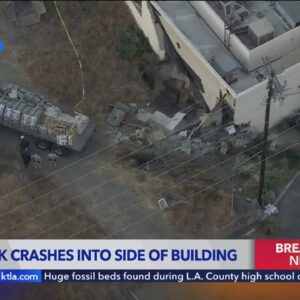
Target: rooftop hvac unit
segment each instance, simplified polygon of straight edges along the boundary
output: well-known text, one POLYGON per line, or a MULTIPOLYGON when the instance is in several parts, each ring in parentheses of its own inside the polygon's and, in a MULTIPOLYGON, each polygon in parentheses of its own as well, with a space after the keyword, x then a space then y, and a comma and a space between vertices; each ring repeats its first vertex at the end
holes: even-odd
POLYGON ((273 39, 274 37, 274 29, 270 22, 265 18, 263 18, 254 22, 249 25, 249 30, 248 32, 250 40, 257 46, 261 45, 273 39))
POLYGON ((215 69, 228 84, 234 80, 233 76, 235 71, 239 69, 239 66, 231 56, 226 53, 221 53, 211 60, 212 65, 215 69))
POLYGON ((248 17, 250 16, 250 12, 242 5, 240 4, 236 1, 217 1, 219 2, 219 6, 222 10, 225 20, 226 19, 230 17, 234 17, 232 18, 237 21, 242 21, 248 17))
POLYGON ((300 2, 298 1, 276 1, 276 8, 278 11, 286 21, 291 27, 292 28, 296 27, 300 25, 300 12, 299 14, 300 8, 300 2))

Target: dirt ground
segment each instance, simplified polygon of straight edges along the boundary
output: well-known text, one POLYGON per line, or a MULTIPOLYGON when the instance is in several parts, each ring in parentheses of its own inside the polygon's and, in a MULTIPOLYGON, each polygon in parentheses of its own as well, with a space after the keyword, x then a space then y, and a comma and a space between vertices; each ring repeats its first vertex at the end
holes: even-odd
MULTIPOLYGON (((117 55, 117 47, 121 36, 135 25, 125 4, 112 1, 67 1, 57 3, 69 31, 71 37, 82 61, 86 94, 86 102, 79 108, 96 120, 103 118, 103 113, 107 113, 110 104, 114 104, 118 101, 127 102, 145 102, 149 94, 146 86, 140 78, 141 74, 139 70, 140 64, 156 63, 156 58, 153 54, 129 63, 117 55)), ((58 104, 69 109, 75 106, 81 99, 81 75, 77 59, 64 30, 52 2, 45 2, 47 13, 39 24, 16 31, 12 24, 6 24, 8 32, 13 31, 13 35, 6 37, 9 39, 7 55, 10 64, 15 65, 27 75, 33 85, 45 95, 58 104)))
MULTIPOLYGON (((82 61, 86 94, 86 101, 81 107, 97 124, 101 124, 105 121, 111 105, 119 101, 127 103, 146 103, 152 96, 152 92, 141 78, 140 66, 157 66, 157 59, 153 53, 131 62, 126 61, 118 55, 116 49, 121 35, 134 26, 134 21, 130 16, 125 4, 118 2, 81 2, 72 1, 57 3, 82 61)), ((22 73, 32 87, 46 96, 70 112, 81 99, 81 79, 78 63, 55 10, 53 3, 46 2, 47 13, 39 24, 27 28, 19 29, 9 22, 4 22, 4 30, 8 39, 6 55, 7 63, 22 73)), ((208 178, 206 174, 195 178, 187 184, 177 186, 172 192, 190 198, 186 204, 181 204, 167 211, 164 217, 166 221, 182 227, 183 223, 187 235, 208 237, 212 235, 215 228, 227 222, 230 217, 228 213, 228 195, 223 191, 213 189, 200 196, 188 197, 214 181, 213 176, 208 178)), ((125 165, 120 165, 116 169, 112 168, 111 172, 117 173, 121 170, 129 171, 131 176, 125 176, 128 184, 133 184, 137 193, 147 200, 145 204, 152 208, 157 206, 156 201, 163 196, 168 187, 179 182, 179 175, 187 175, 187 167, 177 169, 172 176, 168 174, 155 182, 155 178, 158 173, 136 171, 125 165), (147 182, 141 185, 142 180, 147 182)), ((44 217, 27 224, 31 230, 24 228, 15 233, 17 237, 25 237, 26 233, 35 231, 35 227, 45 227, 44 217)), ((72 191, 65 190, 48 203, 53 206, 68 196, 72 191)), ((63 237, 66 224, 54 231, 52 236, 63 237)), ((59 212, 68 216, 79 208, 70 206, 73 209, 67 209, 59 212)), ((33 195, 45 190, 42 183, 35 187, 39 191, 31 191, 33 195)), ((48 216, 49 220, 59 219, 56 210, 48 216)), ((173 164, 181 160, 186 160, 186 157, 179 156, 173 159, 173 164)), ((55 187, 62 178, 55 178, 56 183, 51 183, 50 189, 55 187)), ((42 208, 36 205, 31 209, 33 214, 42 208)), ((188 174, 199 171, 198 167, 189 169, 188 174)), ((21 183, 13 179, 9 184, 16 186, 21 183)), ((28 213, 20 209, 14 213, 24 214, 28 213)), ((13 201, 8 202, 11 208, 17 204, 13 201)), ((83 225, 87 221, 82 219, 83 225)), ((122 184, 127 184, 125 179, 122 184)))

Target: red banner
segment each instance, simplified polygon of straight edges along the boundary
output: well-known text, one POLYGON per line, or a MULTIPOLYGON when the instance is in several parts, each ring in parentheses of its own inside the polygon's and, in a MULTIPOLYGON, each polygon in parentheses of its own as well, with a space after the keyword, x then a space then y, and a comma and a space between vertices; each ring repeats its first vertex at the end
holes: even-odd
POLYGON ((255 240, 255 269, 260 270, 295 270, 300 269, 300 240, 295 240, 286 239, 282 240, 255 240))

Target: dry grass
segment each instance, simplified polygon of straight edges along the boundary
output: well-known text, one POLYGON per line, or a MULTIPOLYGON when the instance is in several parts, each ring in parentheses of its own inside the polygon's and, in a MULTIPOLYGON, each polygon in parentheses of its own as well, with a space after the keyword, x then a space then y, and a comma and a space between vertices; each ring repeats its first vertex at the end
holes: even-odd
POLYGON ((140 195, 144 200, 141 204, 149 208, 157 207, 157 200, 169 193, 175 195, 182 196, 186 199, 183 203, 179 203, 173 207, 167 209, 163 215, 167 221, 176 227, 180 227, 186 234, 187 236, 203 238, 210 238, 214 236, 216 229, 229 222, 230 218, 229 209, 230 211, 230 195, 228 194, 219 187, 206 188, 216 181, 207 174, 203 174, 197 175, 199 169, 195 168, 188 170, 185 168, 178 168, 176 171, 176 176, 166 175, 160 176, 161 173, 134 168, 125 162, 122 166, 120 165, 111 170, 113 175, 117 177, 118 182, 123 185, 127 184, 132 186, 136 193, 140 195), (193 180, 186 180, 192 176, 193 180), (126 171, 124 170, 125 165, 126 171))
MULTIPOLYGON (((60 205, 63 202, 75 196, 77 193, 70 188, 61 190, 55 193, 41 197, 42 195, 46 194, 50 191, 56 189, 64 183, 60 179, 51 177, 18 192, 10 195, 1 199, 0 214, 0 238, 28 238, 57 224, 72 217, 83 209, 82 205, 81 198, 76 198, 54 209, 50 208, 60 205), (17 223, 22 223, 19 227, 14 227, 17 223), (9 231, 4 231, 10 229, 9 231)), ((24 169, 19 160, 17 153, 9 151, 6 147, 1 147, 0 150, 0 171, 0 195, 6 195, 39 178, 39 174, 36 174, 31 165, 28 169, 24 169)), ((42 238, 64 238, 73 232, 78 231, 94 222, 90 216, 85 215, 78 219, 67 222, 48 231, 41 235, 42 238)), ((98 232, 98 236, 104 235, 102 228, 97 228, 98 232)))
MULTIPOLYGON (((140 73, 138 69, 141 63, 153 65, 157 60, 151 55, 130 63, 125 61, 118 56, 116 49, 121 35, 132 27, 134 23, 124 2, 88 1, 83 2, 71 1, 69 2, 59 2, 58 4, 83 63, 87 101, 84 110, 98 120, 103 120, 107 115, 109 105, 118 101, 127 102, 146 102, 151 94, 146 85, 140 79, 140 73)), ((15 37, 11 39, 10 46, 9 63, 16 65, 29 77, 34 86, 38 88, 42 94, 49 96, 63 107, 71 108, 81 100, 81 81, 79 67, 74 53, 66 38, 65 33, 54 8, 53 3, 46 2, 47 14, 38 25, 22 29, 15 29, 15 37)), ((195 198, 183 205, 177 206, 165 214, 168 220, 175 223, 192 223, 186 227, 193 231, 197 229, 203 213, 213 223, 218 224, 223 222, 225 209, 221 209, 227 201, 226 195, 220 195, 212 191, 209 195, 195 198)), ((180 172, 176 172, 175 179, 170 177, 156 178, 157 174, 143 171, 132 171, 131 176, 125 175, 118 178, 119 182, 132 184, 138 192, 146 198, 145 205, 152 206, 157 205, 156 202, 171 185, 177 182, 180 172), (147 184, 140 184, 146 180, 147 184)), ((40 228, 46 228, 51 220, 56 222, 78 210, 77 202, 70 206, 49 214, 24 227, 25 232, 35 232, 40 228)), ((172 192, 187 197, 191 193, 196 192, 208 184, 206 178, 202 177, 186 184, 177 186, 172 192)), ((70 195, 70 191, 64 191, 59 198, 53 198, 44 205, 42 201, 27 209, 19 212, 14 216, 21 219, 25 216, 55 204, 70 195)), ((20 198, 16 197, 13 201, 5 201, 2 205, 5 210, 31 198, 38 191, 29 191, 20 198)), ((73 222, 64 226, 58 227, 46 236, 61 237, 72 229, 73 222)), ((121 170, 133 170, 126 164, 120 168, 112 168, 111 173, 117 173, 121 170)), ((49 188, 40 184, 38 194, 45 192, 49 188)), ((11 185, 17 187, 20 183, 10 178, 11 185)), ((81 222, 85 224, 90 220, 82 218, 81 222)), ((58 182, 53 182, 49 187, 56 186, 58 182)))
MULTIPOLYGON (((156 58, 151 54, 141 60, 137 60, 130 63, 123 60, 117 53, 116 48, 121 35, 135 25, 125 3, 110 1, 90 1, 78 2, 70 1, 66 2, 57 2, 74 43, 82 61, 85 80, 86 98, 86 103, 82 106, 82 110, 95 118, 102 120, 108 112, 109 104, 113 104, 118 101, 139 103, 148 101, 149 93, 147 87, 140 78, 139 65, 148 61, 155 62, 156 58)), ((10 61, 17 64, 38 88, 43 94, 48 96, 55 102, 67 107, 74 107, 81 99, 81 75, 78 63, 73 50, 68 41, 52 2, 47 2, 47 14, 38 25, 22 29, 24 34, 17 32, 18 39, 12 41, 10 61)))

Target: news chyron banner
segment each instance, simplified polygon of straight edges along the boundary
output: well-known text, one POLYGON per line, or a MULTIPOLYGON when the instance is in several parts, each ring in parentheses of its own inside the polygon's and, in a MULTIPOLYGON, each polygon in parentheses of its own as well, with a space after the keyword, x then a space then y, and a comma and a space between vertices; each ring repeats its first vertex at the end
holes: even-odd
POLYGON ((300 282, 300 240, 0 240, 0 282, 19 282, 30 283, 53 282, 61 283, 66 282, 205 282, 300 282))

